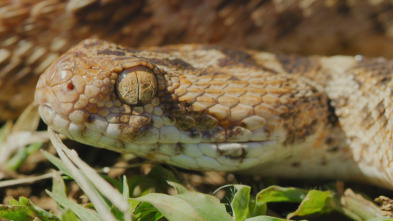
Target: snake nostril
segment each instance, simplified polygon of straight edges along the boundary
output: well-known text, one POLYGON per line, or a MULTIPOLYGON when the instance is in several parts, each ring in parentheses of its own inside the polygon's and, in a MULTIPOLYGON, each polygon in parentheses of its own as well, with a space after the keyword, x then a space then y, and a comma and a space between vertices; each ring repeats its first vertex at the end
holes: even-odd
POLYGON ((67 89, 72 90, 75 88, 75 85, 71 82, 67 84, 67 89))

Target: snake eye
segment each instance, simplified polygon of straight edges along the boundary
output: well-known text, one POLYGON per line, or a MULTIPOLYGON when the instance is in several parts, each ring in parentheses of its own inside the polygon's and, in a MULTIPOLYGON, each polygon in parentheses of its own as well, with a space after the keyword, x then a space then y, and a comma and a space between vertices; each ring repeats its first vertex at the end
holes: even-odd
POLYGON ((116 82, 116 90, 119 97, 121 101, 129 105, 141 105, 149 103, 155 95, 157 90, 157 80, 155 75, 152 70, 146 67, 142 66, 136 66, 122 72, 119 76, 116 82))

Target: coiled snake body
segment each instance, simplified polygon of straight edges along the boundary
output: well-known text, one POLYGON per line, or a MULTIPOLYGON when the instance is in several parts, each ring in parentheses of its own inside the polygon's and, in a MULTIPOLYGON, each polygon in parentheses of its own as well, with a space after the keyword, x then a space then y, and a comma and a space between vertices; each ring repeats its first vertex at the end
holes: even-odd
POLYGON ((238 171, 257 174, 293 177, 324 177, 363 180, 393 189, 392 116, 392 78, 393 62, 385 59, 368 59, 360 56, 304 57, 200 45, 185 45, 148 48, 144 50, 134 50, 103 41, 91 39, 83 41, 58 59, 40 78, 36 91, 35 98, 44 121, 55 130, 79 142, 122 152, 130 152, 139 156, 191 169, 202 170, 238 171))

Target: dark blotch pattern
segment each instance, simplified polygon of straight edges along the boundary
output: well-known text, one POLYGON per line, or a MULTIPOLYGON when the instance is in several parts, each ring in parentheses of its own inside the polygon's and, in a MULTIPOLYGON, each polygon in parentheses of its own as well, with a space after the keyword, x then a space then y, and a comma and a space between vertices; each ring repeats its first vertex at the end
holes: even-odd
POLYGON ((222 53, 226 55, 226 57, 219 60, 219 64, 218 65, 222 67, 227 66, 237 66, 241 65, 242 66, 247 67, 251 66, 260 67, 250 54, 245 52, 245 51, 222 47, 222 48, 219 49, 222 53))
POLYGON ((119 56, 123 56, 125 55, 124 51, 119 51, 107 49, 99 51, 98 50, 97 54, 112 55, 119 56))
POLYGON ((290 74, 306 73, 311 72, 316 72, 319 68, 319 62, 317 59, 302 57, 294 55, 291 55, 277 54, 276 57, 280 62, 285 71, 290 74))
POLYGON ((175 68, 181 70, 190 70, 194 69, 194 67, 188 63, 183 60, 178 58, 172 59, 165 58, 163 59, 159 59, 151 58, 148 60, 157 65, 161 65, 166 66, 171 68, 175 68))

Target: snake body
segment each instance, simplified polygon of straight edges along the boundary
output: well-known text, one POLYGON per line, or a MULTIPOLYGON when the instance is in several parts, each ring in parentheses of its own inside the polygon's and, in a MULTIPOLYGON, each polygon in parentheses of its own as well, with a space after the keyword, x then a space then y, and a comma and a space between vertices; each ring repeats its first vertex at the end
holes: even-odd
POLYGON ((0 121, 18 117, 21 112, 33 99, 34 89, 39 76, 49 65, 72 46, 84 39, 91 37, 99 38, 130 47, 142 47, 178 43, 210 43, 263 50, 305 54, 321 54, 325 55, 340 54, 361 54, 369 56, 380 56, 393 58, 393 3, 389 0, 349 0, 345 1, 335 0, 324 0, 320 1, 308 0, 281 1, 273 0, 247 0, 243 1, 227 0, 165 0, 161 1, 147 0, 20 0, 1 0, 0 5, 0 121))
POLYGON ((0 120, 15 119, 32 100, 36 84, 40 75, 52 62, 56 61, 41 78, 36 95, 44 120, 55 129, 73 139, 100 147, 126 152, 193 169, 238 171, 279 176, 326 177, 365 180, 392 189, 391 155, 390 97, 392 64, 389 60, 357 57, 301 57, 209 46, 191 45, 151 48, 147 46, 177 43, 211 43, 230 46, 305 54, 360 54, 393 58, 393 3, 389 0, 346 1, 328 0, 321 1, 305 0, 286 1, 268 0, 189 0, 185 1, 103 0, 15 0, 0 2, 0 120), (91 37, 107 40, 129 47, 148 47, 137 51, 100 41, 88 40, 60 57, 69 48, 82 40, 91 37), (127 85, 134 85, 131 90, 127 90, 127 85), (141 83, 153 81, 155 85, 141 83), (124 86, 116 86, 118 80, 124 86))
POLYGON ((83 41, 63 55, 40 77, 35 95, 43 120, 56 131, 80 142, 121 152, 129 152, 141 157, 152 159, 190 169, 203 170, 237 171, 247 173, 290 177, 331 178, 362 180, 393 189, 392 116, 392 79, 393 61, 380 58, 371 59, 360 56, 306 57, 270 53, 205 45, 185 45, 147 48, 143 50, 128 49, 118 45, 99 40, 92 39, 83 41))

